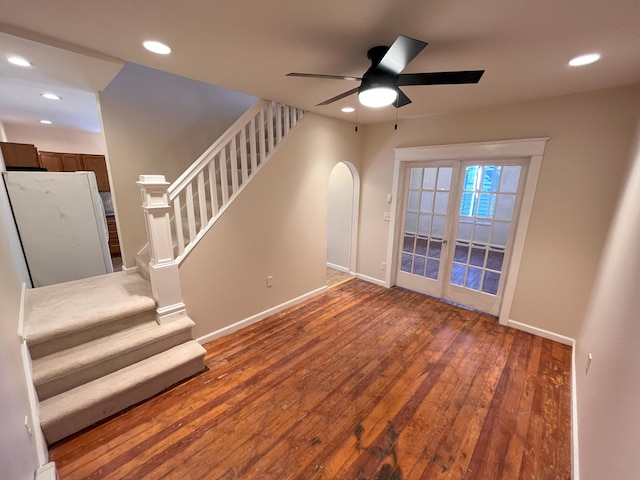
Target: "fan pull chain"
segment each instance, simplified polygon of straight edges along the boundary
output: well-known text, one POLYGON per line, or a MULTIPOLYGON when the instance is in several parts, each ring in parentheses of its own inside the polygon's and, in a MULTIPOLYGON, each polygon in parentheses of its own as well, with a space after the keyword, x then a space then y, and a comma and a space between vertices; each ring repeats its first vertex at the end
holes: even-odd
POLYGON ((358 107, 356 104, 355 114, 356 112, 355 127, 355 131, 357 134, 358 130, 358 107))
POLYGON ((395 130, 397 131, 398 125, 398 118, 399 100, 399 95, 396 99, 396 115, 394 129, 395 130))

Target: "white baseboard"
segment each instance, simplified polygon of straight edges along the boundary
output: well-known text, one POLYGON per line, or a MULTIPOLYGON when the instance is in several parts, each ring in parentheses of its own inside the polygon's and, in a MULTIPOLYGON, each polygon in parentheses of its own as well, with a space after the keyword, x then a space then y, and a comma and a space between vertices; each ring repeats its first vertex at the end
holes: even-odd
POLYGON ((572 465, 572 480, 579 480, 580 476, 579 454, 578 431, 577 393, 576 350, 575 341, 574 340, 572 351, 571 391, 571 428, 571 443, 572 465))
POLYGON ((507 326, 529 333, 561 343, 566 345, 573 346, 575 342, 573 338, 568 337, 552 332, 536 327, 525 324, 512 320, 507 320, 507 326))
POLYGON ((384 280, 382 280, 365 275, 363 274, 357 273, 355 274, 356 278, 357 278, 370 283, 373 283, 380 286, 387 287, 389 287, 388 286, 384 280))
POLYGON ((123 265, 122 269, 122 273, 123 271, 125 275, 129 275, 133 274, 138 273, 138 268, 137 266, 133 267, 124 267, 123 265))
POLYGON ((287 308, 307 300, 327 291, 327 286, 322 287, 300 296, 276 306, 259 313, 218 330, 197 338, 198 342, 203 345, 218 338, 225 336, 245 327, 257 322, 269 316, 279 312, 287 308))
POLYGON ((54 462, 49 462, 39 468, 36 472, 35 476, 35 480, 58 480, 56 468, 54 462))
POLYGON ((326 264, 327 267, 332 268, 339 271, 346 273, 350 273, 350 269, 347 267, 342 266, 328 262, 326 264))

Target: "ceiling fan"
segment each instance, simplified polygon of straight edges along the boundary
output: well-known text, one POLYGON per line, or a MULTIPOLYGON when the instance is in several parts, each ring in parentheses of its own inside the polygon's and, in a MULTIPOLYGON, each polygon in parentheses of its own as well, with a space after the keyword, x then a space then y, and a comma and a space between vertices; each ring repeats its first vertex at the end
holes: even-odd
POLYGON ((366 106, 375 108, 393 104, 397 109, 412 102, 400 89, 401 86, 459 84, 478 83, 485 70, 419 73, 401 73, 412 60, 427 46, 426 42, 400 35, 390 47, 384 46, 377 46, 368 50, 367 57, 371 62, 371 66, 362 77, 302 73, 290 73, 286 76, 362 81, 359 86, 318 104, 317 106, 327 105, 351 95, 357 92, 360 103, 366 106))

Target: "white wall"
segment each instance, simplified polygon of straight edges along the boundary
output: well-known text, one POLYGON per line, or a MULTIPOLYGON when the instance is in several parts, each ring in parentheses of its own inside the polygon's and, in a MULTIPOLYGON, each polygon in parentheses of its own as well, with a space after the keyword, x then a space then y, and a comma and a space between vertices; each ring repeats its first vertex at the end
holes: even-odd
POLYGON ((319 115, 307 114, 279 147, 267 163, 180 266, 182 291, 188 314, 196 322, 195 337, 201 337, 308 293, 326 286, 327 189, 330 172, 339 159, 358 159, 360 136, 355 134, 351 124, 319 115), (273 287, 267 289, 266 276, 273 276, 273 287))
POLYGON ((34 144, 39 151, 48 151, 69 153, 92 154, 104 155, 105 151, 104 142, 102 134, 60 127, 53 125, 34 125, 14 123, 5 123, 4 128, 8 142, 34 144))
POLYGON ((352 228, 354 180, 350 170, 344 163, 340 162, 332 169, 329 179, 327 197, 327 262, 333 265, 349 269, 351 264, 351 238, 352 228))
POLYGON ((107 162, 110 171, 124 266, 131 267, 135 265, 135 253, 147 243, 139 190, 135 184, 140 174, 162 174, 170 182, 174 180, 241 115, 257 101, 253 97, 163 72, 133 64, 127 64, 105 90, 98 94, 107 151, 107 162))
POLYGON ((546 148, 515 292, 510 319, 572 338, 577 336, 583 319, 610 223, 627 170, 629 146, 633 139, 636 118, 640 103, 640 86, 634 86, 546 99, 517 104, 401 121, 396 132, 391 123, 363 127, 364 143, 361 168, 361 201, 358 258, 358 272, 381 280, 385 277, 379 266, 386 259, 389 222, 383 221, 383 212, 389 209, 385 196, 391 192, 394 153, 392 148, 551 136, 546 148))
POLYGON ((580 480, 621 479, 640 479, 640 415, 638 410, 640 403, 640 315, 639 303, 640 277, 640 122, 637 132, 637 141, 632 153, 633 162, 611 231, 583 329, 577 341, 576 356, 576 369, 580 472, 580 480), (589 370, 585 373, 586 358, 590 352, 593 357, 589 370))
MULTIPOLYGON (((24 260, 20 252, 15 226, 11 214, 3 181, 0 186, 0 432, 0 478, 15 480, 32 479, 35 471, 39 465, 36 447, 28 435, 24 425, 24 418, 31 415, 27 386, 21 354, 21 343, 17 334, 22 283, 28 281, 24 260)), ((0 172, 4 170, 4 164, 0 156, 0 172)))

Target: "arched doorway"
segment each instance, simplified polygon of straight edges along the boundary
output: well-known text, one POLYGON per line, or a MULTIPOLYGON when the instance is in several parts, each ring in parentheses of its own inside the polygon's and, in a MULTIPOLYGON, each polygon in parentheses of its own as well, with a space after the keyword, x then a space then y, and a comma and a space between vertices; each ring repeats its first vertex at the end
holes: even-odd
POLYGON ((350 276, 356 275, 356 255, 360 181, 357 170, 354 165, 348 162, 339 162, 332 170, 328 180, 327 209, 327 269, 339 271, 350 276))

